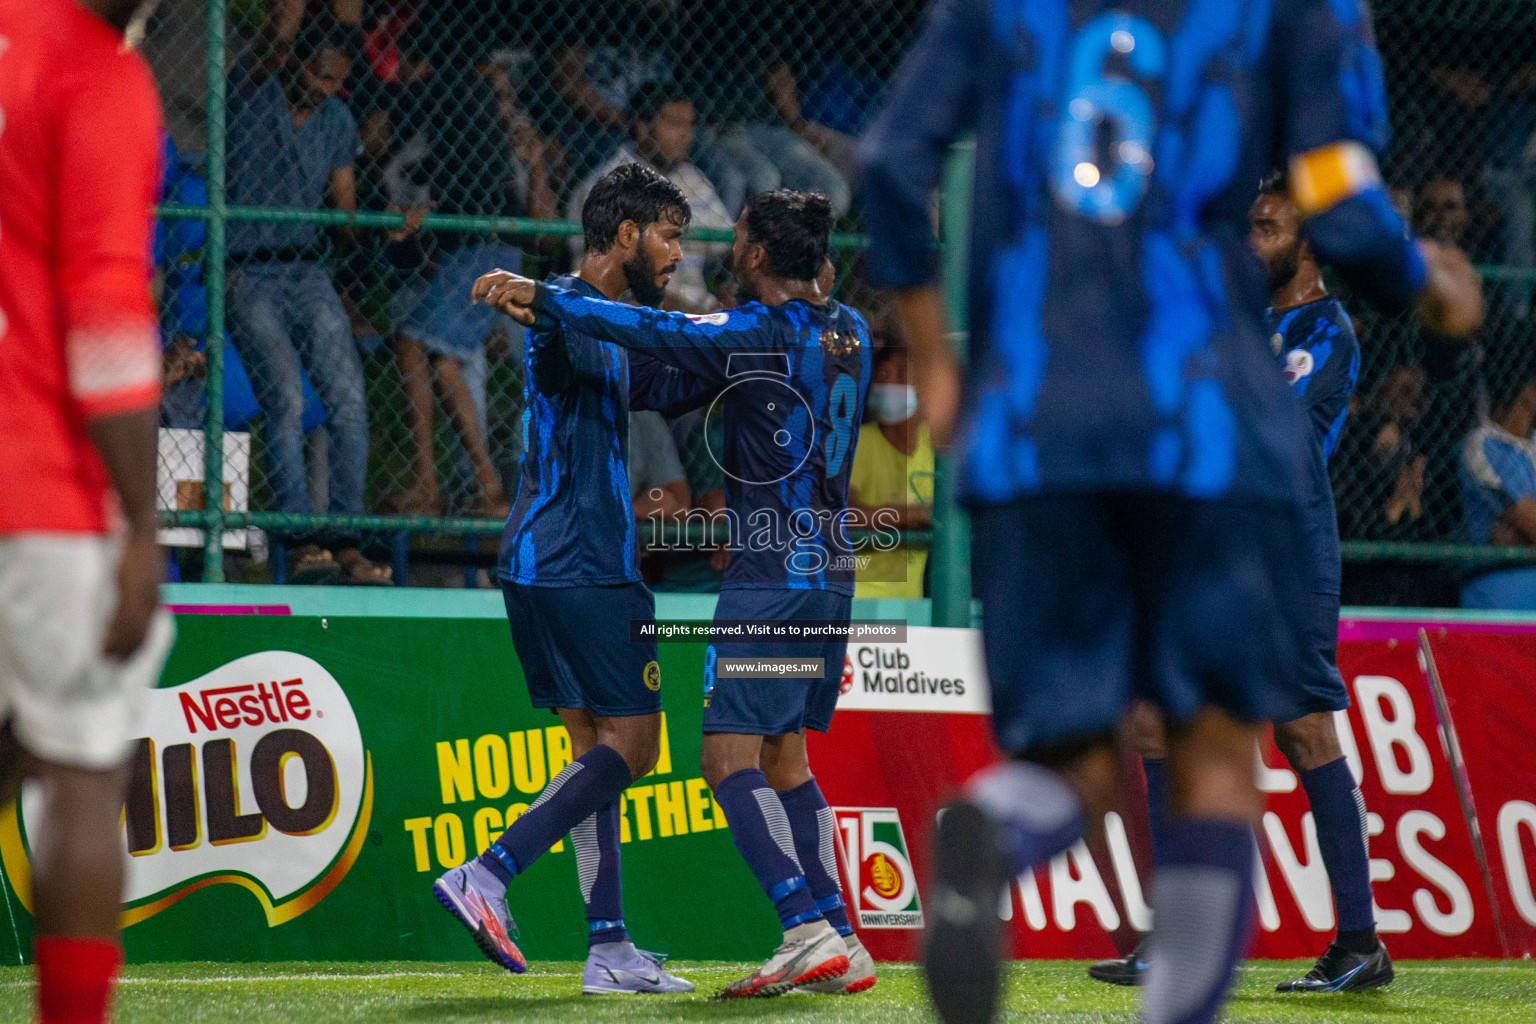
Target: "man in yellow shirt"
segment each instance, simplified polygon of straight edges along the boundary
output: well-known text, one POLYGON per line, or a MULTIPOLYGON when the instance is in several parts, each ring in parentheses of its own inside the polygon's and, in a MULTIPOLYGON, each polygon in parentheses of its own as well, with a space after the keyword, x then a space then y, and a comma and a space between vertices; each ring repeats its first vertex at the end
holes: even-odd
MULTIPOLYGON (((875 418, 861 427, 850 479, 849 505, 863 513, 859 521, 868 525, 876 512, 883 512, 878 521, 880 529, 922 530, 930 527, 934 474, 934 455, 928 427, 917 414, 915 389, 908 383, 906 350, 898 346, 888 346, 876 354, 866 406, 875 418)), ((855 597, 922 598, 928 550, 903 544, 888 552, 865 548, 870 561, 858 570, 855 597)))

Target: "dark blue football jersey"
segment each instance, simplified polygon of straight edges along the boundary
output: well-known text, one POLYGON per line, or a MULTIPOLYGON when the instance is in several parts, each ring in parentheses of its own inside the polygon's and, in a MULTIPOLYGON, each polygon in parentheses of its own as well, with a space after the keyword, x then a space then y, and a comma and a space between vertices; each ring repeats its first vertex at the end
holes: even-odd
POLYGON ((716 393, 725 415, 722 451, 714 453, 726 475, 726 497, 732 525, 731 556, 723 587, 821 589, 851 595, 854 583, 854 548, 848 535, 848 482, 872 367, 871 339, 867 325, 858 312, 835 302, 821 306, 797 300, 773 307, 756 302, 709 315, 689 315, 626 306, 555 286, 539 287, 534 306, 544 320, 559 320, 574 332, 630 348, 632 358, 647 355, 684 375, 658 386, 660 406, 699 393, 716 393))
MULTIPOLYGON (((632 357, 624 348, 550 320, 529 331, 526 340, 524 448, 512 510, 505 527, 498 560, 499 577, 504 581, 537 586, 587 586, 620 584, 639 581, 637 535, 627 476, 628 416, 631 407, 669 410, 698 393, 698 383, 642 354, 632 357)), ((602 297, 597 288, 575 277, 561 277, 557 282, 572 293, 602 297)))
POLYGON ((1271 344, 1281 361, 1286 376, 1306 415, 1309 440, 1304 513, 1319 591, 1336 595, 1341 591, 1341 567, 1338 527, 1327 463, 1339 441, 1362 362, 1350 316, 1336 300, 1328 298, 1284 311, 1267 310, 1266 320, 1271 332, 1271 344))
POLYGON ((910 55, 863 148, 872 278, 891 288, 913 288, 934 280, 930 202, 951 142, 974 130, 976 151, 969 275, 971 363, 960 433, 962 494, 972 503, 995 503, 1042 491, 1154 491, 1198 498, 1238 496, 1298 501, 1306 471, 1300 411, 1276 373, 1262 318, 1268 297, 1262 270, 1247 245, 1246 215, 1262 176, 1289 163, 1297 203, 1318 256, 1386 305, 1403 305, 1423 285, 1424 265, 1387 200, 1373 154, 1386 140, 1385 95, 1368 15, 1361 0, 1124 0, 1112 6, 1096 0, 936 0, 924 36, 910 55))

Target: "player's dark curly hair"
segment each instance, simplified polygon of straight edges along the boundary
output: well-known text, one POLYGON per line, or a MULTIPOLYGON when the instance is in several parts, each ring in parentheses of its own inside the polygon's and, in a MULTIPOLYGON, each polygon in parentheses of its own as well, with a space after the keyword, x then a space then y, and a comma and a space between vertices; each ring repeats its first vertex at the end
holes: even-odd
POLYGON ((685 229, 691 220, 691 210, 684 194, 673 182, 647 165, 638 162, 619 166, 602 177, 594 184, 582 207, 581 216, 586 249, 594 253, 606 252, 614 244, 620 225, 627 220, 633 221, 642 232, 650 225, 664 219, 685 229))
POLYGON ((829 236, 834 220, 830 199, 818 192, 798 192, 781 188, 756 195, 747 204, 744 211, 749 240, 764 247, 775 276, 792 280, 815 280, 829 251, 829 236))

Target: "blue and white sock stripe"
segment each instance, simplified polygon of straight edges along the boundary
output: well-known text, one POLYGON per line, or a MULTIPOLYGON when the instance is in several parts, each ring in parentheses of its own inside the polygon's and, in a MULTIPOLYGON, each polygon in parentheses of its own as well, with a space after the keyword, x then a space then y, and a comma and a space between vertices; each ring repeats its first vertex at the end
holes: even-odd
POLYGON ((776 793, 771 788, 757 788, 752 791, 762 813, 770 835, 783 854, 794 864, 798 873, 802 868, 796 853, 792 829, 782 805, 776 793))
POLYGON ((589 934, 591 934, 606 930, 623 928, 625 924, 623 919, 615 920, 597 920, 588 922, 589 934))
POLYGON ((815 900, 815 905, 818 911, 825 913, 839 909, 845 906, 843 899, 839 893, 820 899, 815 900))
POLYGON ((834 883, 838 883, 838 875, 836 857, 834 846, 836 824, 834 815, 830 807, 820 807, 816 815, 819 833, 818 838, 818 854, 823 870, 834 883))
POLYGON ((573 828, 570 834, 575 852, 578 879, 584 903, 590 904, 598 875, 601 855, 598 839, 596 815, 591 815, 573 828))
POLYGON ((1359 812, 1362 842, 1366 847, 1368 853, 1370 836, 1368 810, 1363 795, 1359 787, 1355 785, 1352 795, 1359 812))
POLYGON ((567 782, 585 767, 581 761, 573 761, 558 773, 547 785, 537 798, 529 807, 527 813, 531 812, 544 804, 554 797, 567 782))

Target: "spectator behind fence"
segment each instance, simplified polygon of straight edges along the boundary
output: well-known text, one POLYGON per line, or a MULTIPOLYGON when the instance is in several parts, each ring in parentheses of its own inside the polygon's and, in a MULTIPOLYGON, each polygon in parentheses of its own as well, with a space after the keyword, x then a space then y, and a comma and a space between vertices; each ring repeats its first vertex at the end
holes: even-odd
MULTIPOLYGON (((487 343, 498 329, 506 332, 512 352, 522 355, 522 328, 489 307, 468 301, 473 281, 491 268, 521 269, 523 253, 502 233, 483 231, 434 231, 435 260, 414 233, 392 249, 399 264, 422 267, 422 278, 403 287, 393 302, 397 330, 393 342, 405 395, 405 419, 412 438, 412 482, 387 500, 392 511, 415 515, 442 515, 445 511, 434 458, 433 381, 466 460, 474 494, 462 511, 471 516, 504 519, 511 509, 487 442, 486 385, 488 374, 487 343)), ((496 67, 485 54, 490 35, 458 20, 418 16, 400 35, 401 65, 427 68, 427 76, 416 86, 414 108, 402 121, 423 150, 413 176, 426 190, 415 198, 431 203, 438 214, 553 219, 556 204, 540 146, 527 151, 529 163, 524 166, 515 150, 514 136, 521 113, 509 92, 495 88, 496 67)))
MULTIPOLYGON (((1426 503, 1424 494, 1427 460, 1414 441, 1423 428, 1425 373, 1417 363, 1396 365, 1383 374, 1381 383, 1354 402, 1330 470, 1343 540, 1394 543, 1431 543, 1442 537, 1426 503)), ((1441 567, 1393 561, 1371 561, 1345 564, 1342 594, 1343 603, 1354 605, 1427 607, 1455 604, 1458 585, 1441 567)))
POLYGON ((856 154, 857 138, 864 133, 905 53, 911 46, 922 23, 922 0, 821 0, 815 11, 813 34, 822 37, 808 56, 809 67, 795 69, 799 92, 800 133, 831 161, 840 173, 851 180, 857 175, 856 154))
MULTIPOLYGON (((1505 80, 1491 101, 1484 137, 1484 182, 1491 197, 1498 206, 1502 231, 1500 258, 1505 265, 1528 270, 1536 266, 1536 61, 1527 61, 1505 80)), ((1508 300, 1513 318, 1524 319, 1530 311, 1531 286, 1527 281, 1508 286, 1508 300)))
MULTIPOLYGON (((633 141, 626 143, 574 189, 567 204, 566 219, 576 221, 592 187, 601 177, 625 163, 644 163, 666 176, 685 194, 692 213, 692 226, 731 229, 735 221, 707 177, 687 159, 694 143, 695 105, 677 83, 650 83, 641 87, 632 99, 633 141)), ((682 244, 683 259, 674 272, 669 288, 667 308, 693 312, 709 312, 719 308, 719 303, 706 286, 706 264, 729 249, 728 244, 691 241, 682 244)), ((580 256, 580 239, 573 241, 573 250, 580 256)))
MULTIPOLYGON (((1476 544, 1536 547, 1536 444, 1531 435, 1536 422, 1536 365, 1524 352, 1519 359, 1494 378, 1489 388, 1490 417, 1469 435, 1463 449, 1461 471, 1467 539, 1476 544)), ((1536 611, 1536 566, 1487 570, 1466 580, 1461 593, 1462 606, 1474 609, 1536 611)))
MULTIPOLYGON (((200 429, 205 426, 207 297, 202 273, 207 222, 194 218, 156 221, 155 247, 164 352, 164 373, 160 417, 161 427, 200 429)), ((226 332, 223 365, 223 422, 226 429, 244 430, 261 412, 245 369, 226 332)), ((162 201, 187 206, 207 206, 207 182, 199 172, 183 166, 173 141, 167 136, 163 155, 162 201)), ((324 422, 324 411, 308 379, 301 370, 304 403, 303 426, 306 432, 317 428, 324 422)))
MULTIPOLYGON (((1424 503, 1429 512, 1437 540, 1452 541, 1461 537, 1459 470, 1463 440, 1487 416, 1481 364, 1484 327, 1469 343, 1461 341, 1445 341, 1420 330, 1420 357, 1426 380, 1425 412, 1415 441, 1426 460, 1424 503)), ((1465 243, 1470 217, 1461 180, 1449 175, 1437 175, 1422 183, 1415 199, 1415 234, 1443 245, 1460 247, 1465 243)))
POLYGON ((704 124, 693 157, 711 179, 734 218, 751 196, 780 187, 828 195, 835 215, 841 217, 852 203, 849 181, 810 141, 816 127, 802 117, 794 70, 811 56, 797 49, 805 43, 804 12, 791 5, 748 0, 685 0, 678 16, 679 75, 695 86, 704 124))
POLYGON ((561 106, 559 134, 570 158, 572 175, 582 178, 627 140, 630 127, 629 104, 639 87, 671 78, 674 67, 672 40, 675 0, 542 0, 532 16, 540 33, 555 33, 546 73, 561 106))
MULTIPOLYGON (((861 427, 849 484, 849 505, 860 513, 857 525, 877 525, 880 531, 927 529, 931 524, 934 472, 934 453, 928 427, 918 414, 915 388, 909 383, 907 350, 889 344, 876 353, 866 405, 873 417, 861 427)), ((885 552, 866 546, 861 549, 869 561, 857 571, 856 597, 922 598, 928 557, 928 548, 904 544, 885 552)))
MULTIPOLYGON (((328 504, 331 513, 361 514, 368 455, 368 430, 362 371, 348 316, 323 263, 319 232, 315 224, 239 220, 229 225, 229 320, 232 338, 248 369, 256 397, 264 412, 268 472, 279 512, 312 513, 315 507, 305 483, 301 365, 307 368, 326 411, 330 445, 328 504)), ((233 205, 318 209, 328 200, 339 210, 355 210, 353 162, 362 146, 355 120, 336 94, 350 70, 351 59, 323 19, 303 28, 286 14, 286 0, 272 14, 253 48, 238 58, 228 75, 228 200, 233 205)), ((389 583, 391 571, 364 558, 354 531, 322 536, 298 536, 289 578, 295 582, 389 583)))

